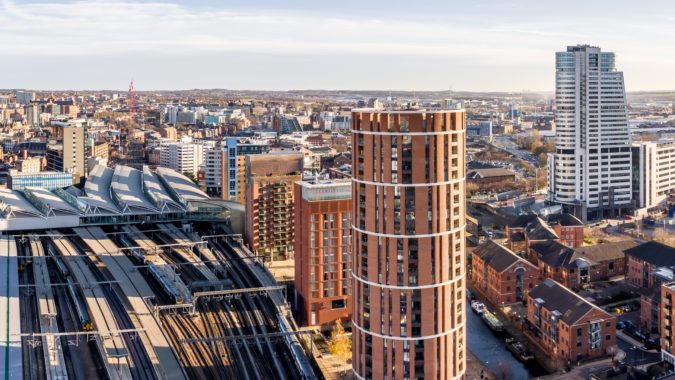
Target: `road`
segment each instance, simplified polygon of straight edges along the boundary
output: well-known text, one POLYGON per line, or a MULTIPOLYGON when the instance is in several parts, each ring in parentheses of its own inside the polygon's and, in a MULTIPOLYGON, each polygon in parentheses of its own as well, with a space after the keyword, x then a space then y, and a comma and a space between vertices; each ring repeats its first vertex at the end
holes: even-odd
POLYGON ((643 349, 643 344, 631 338, 619 331, 617 331, 617 345, 626 353, 626 357, 624 358, 624 362, 629 365, 638 365, 657 362, 661 360, 661 355, 659 351, 655 350, 647 350, 643 349))
POLYGON ((536 167, 538 163, 538 159, 530 152, 526 150, 521 150, 515 143, 510 136, 495 136, 493 142, 493 146, 503 150, 528 163, 532 168, 536 167))

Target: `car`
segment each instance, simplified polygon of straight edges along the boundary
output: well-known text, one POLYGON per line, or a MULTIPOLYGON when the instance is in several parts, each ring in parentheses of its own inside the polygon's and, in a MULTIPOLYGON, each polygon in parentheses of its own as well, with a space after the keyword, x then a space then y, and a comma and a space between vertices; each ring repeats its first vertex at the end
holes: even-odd
POLYGON ((645 348, 649 350, 650 349, 656 349, 656 350, 660 349, 660 345, 659 341, 653 338, 649 337, 648 338, 644 340, 645 348))
POLYGON ((617 321, 617 326, 615 327, 619 330, 621 330, 625 329, 626 325, 627 324, 623 321, 619 321, 618 323, 617 321))
POLYGON ((634 330, 632 334, 633 336, 643 341, 644 341, 649 338, 648 334, 641 330, 634 330))

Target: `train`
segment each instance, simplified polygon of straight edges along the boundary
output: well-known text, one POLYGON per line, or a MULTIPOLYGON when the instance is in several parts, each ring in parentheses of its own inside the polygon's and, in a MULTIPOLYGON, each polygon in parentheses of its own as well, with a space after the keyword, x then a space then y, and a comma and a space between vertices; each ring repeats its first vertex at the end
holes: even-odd
MULTIPOLYGON (((132 256, 138 260, 145 264, 145 257, 142 253, 140 249, 141 248, 134 248, 129 250, 132 256)), ((119 240, 121 244, 125 247, 129 248, 130 247, 134 247, 134 246, 131 242, 125 235, 121 234, 120 236, 119 234, 119 240)))
MULTIPOLYGON (((316 380, 317 378, 306 354, 303 348, 297 339, 292 335, 285 335, 284 338, 285 342, 289 348, 292 356, 292 361, 294 366, 299 373, 301 379, 310 380, 316 380)), ((291 330, 285 318, 280 313, 276 313, 276 317, 279 328, 281 332, 287 332, 291 330)))
POLYGON ((85 303, 77 288, 77 286, 72 279, 70 271, 64 262, 62 258, 57 255, 52 245, 50 243, 47 247, 48 254, 52 257, 59 272, 66 281, 69 294, 75 306, 75 310, 79 321, 81 330, 86 331, 93 331, 93 325, 85 303))
POLYGON ((171 299, 175 304, 182 304, 186 301, 183 296, 169 280, 167 279, 165 274, 153 263, 149 261, 145 261, 148 271, 152 276, 160 285, 165 292, 171 299))
MULTIPOLYGON (((149 261, 139 248, 130 249, 129 251, 134 258, 147 267, 147 269, 150 274, 159 284, 164 291, 175 304, 182 304, 186 302, 184 295, 181 293, 167 277, 165 273, 151 261, 149 261)), ((122 245, 126 247, 135 247, 125 234, 119 234, 119 240, 122 245)))
POLYGON ((85 304, 82 298, 76 288, 76 286, 71 277, 67 277, 66 280, 68 284, 68 290, 72 299, 73 299, 80 326, 83 331, 93 331, 93 324, 90 317, 85 304))

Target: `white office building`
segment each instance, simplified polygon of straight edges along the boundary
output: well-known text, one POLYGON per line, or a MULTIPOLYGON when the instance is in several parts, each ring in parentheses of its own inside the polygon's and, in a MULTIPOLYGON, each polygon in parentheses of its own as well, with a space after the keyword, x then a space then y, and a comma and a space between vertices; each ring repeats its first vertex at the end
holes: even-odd
POLYGON ((36 98, 35 93, 31 91, 19 90, 17 90, 15 94, 16 96, 16 101, 17 103, 22 105, 26 105, 35 100, 36 98))
POLYGON ((211 148, 207 148, 204 153, 204 164, 203 162, 205 184, 207 193, 213 196, 220 196, 222 189, 222 162, 223 148, 219 146, 211 148))
POLYGON ((191 173, 196 175, 200 166, 204 161, 204 145, 190 142, 179 142, 175 143, 162 144, 160 147, 160 166, 169 168, 180 173, 191 173))
POLYGON ((606 213, 613 214, 633 206, 631 199, 631 138, 628 124, 623 73, 616 70, 614 53, 602 52, 600 48, 586 45, 568 46, 567 51, 556 53, 556 152, 549 155, 549 199, 569 209, 583 219, 606 213))
POLYGON ((637 142, 633 143, 632 151, 633 171, 633 198, 637 203, 637 207, 641 209, 648 209, 657 206, 667 198, 670 193, 675 192, 675 140, 670 139, 666 140, 637 142))

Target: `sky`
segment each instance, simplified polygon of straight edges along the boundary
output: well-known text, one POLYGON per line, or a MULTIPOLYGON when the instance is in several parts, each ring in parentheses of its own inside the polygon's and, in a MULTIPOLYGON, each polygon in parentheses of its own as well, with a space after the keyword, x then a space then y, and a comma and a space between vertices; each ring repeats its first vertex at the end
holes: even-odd
POLYGON ((0 0, 0 88, 124 90, 132 79, 138 91, 204 88, 252 90, 343 89, 359 90, 552 91, 554 84, 554 54, 572 44, 591 44, 616 53, 618 69, 624 71, 627 91, 675 90, 675 2, 666 0, 572 0, 558 1, 474 0, 468 1, 266 0, 183 0, 121 1, 42 0, 38 1, 0 0))

